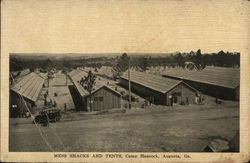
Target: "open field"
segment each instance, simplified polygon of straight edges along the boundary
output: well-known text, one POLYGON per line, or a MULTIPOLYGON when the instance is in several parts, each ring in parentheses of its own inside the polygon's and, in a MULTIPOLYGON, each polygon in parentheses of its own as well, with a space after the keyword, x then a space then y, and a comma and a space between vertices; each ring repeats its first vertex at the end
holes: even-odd
MULTIPOLYGON (((80 112, 69 113, 64 115, 62 121, 57 123, 51 123, 49 127, 38 126, 46 133, 49 142, 55 151, 60 151, 89 152, 93 151, 106 152, 166 152, 170 151, 187 152, 199 152, 207 143, 216 139, 224 140, 228 141, 232 138, 239 128, 239 107, 237 102, 231 102, 219 105, 201 105, 179 106, 170 107, 162 106, 153 106, 147 109, 135 109, 129 110, 125 113, 121 113, 97 115, 87 115, 80 112)), ((10 136, 9 147, 10 151, 49 151, 48 147, 44 143, 35 125, 31 123, 32 119, 10 119, 10 136)))

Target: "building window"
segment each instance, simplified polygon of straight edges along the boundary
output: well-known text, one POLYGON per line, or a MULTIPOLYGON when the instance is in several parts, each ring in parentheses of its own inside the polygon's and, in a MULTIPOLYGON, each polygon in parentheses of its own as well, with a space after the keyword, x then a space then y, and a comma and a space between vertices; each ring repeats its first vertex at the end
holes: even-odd
POLYGON ((175 92, 174 91, 173 96, 181 96, 181 92, 175 92))
POLYGON ((103 97, 94 97, 94 101, 101 101, 102 102, 103 101, 103 97))
POLYGON ((99 97, 99 101, 103 102, 101 101, 103 101, 103 97, 99 97))

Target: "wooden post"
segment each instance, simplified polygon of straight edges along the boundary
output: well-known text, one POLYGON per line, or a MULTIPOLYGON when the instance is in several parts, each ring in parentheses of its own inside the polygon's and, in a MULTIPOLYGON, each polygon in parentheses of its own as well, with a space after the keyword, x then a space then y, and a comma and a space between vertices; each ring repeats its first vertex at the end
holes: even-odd
POLYGON ((67 85, 67 74, 65 72, 66 80, 66 87, 67 85))
POLYGON ((120 99, 120 108, 123 109, 122 96, 121 94, 120 99))
POLYGON ((49 86, 49 73, 48 71, 47 77, 48 83, 48 88, 49 86))
POLYGON ((130 59, 129 57, 128 64, 128 73, 129 87, 129 109, 131 109, 131 87, 130 74, 130 59))
POLYGON ((183 81, 182 79, 181 86, 181 105, 183 102, 183 81))

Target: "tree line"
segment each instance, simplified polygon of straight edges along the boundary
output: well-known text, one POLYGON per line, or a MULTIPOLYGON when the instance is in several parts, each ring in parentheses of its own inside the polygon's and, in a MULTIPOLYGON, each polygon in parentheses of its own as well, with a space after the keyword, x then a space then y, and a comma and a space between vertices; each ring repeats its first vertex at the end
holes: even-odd
POLYGON ((159 66, 168 67, 179 67, 186 68, 184 67, 195 68, 200 70, 208 66, 231 67, 240 67, 240 53, 236 52, 225 52, 221 50, 217 53, 206 53, 202 54, 201 50, 199 48, 196 52, 192 51, 188 53, 184 53, 178 52, 167 55, 156 56, 150 55, 146 56, 123 54, 121 56, 111 57, 97 57, 78 59, 74 59, 74 58, 70 60, 66 59, 62 59, 58 60, 49 58, 44 60, 26 59, 19 58, 10 56, 10 71, 19 71, 23 69, 28 68, 32 71, 37 68, 42 69, 55 68, 65 70, 73 69, 79 67, 87 67, 100 68, 103 66, 108 66, 112 67, 113 71, 118 74, 127 70, 128 64, 128 60, 131 67, 137 68, 142 71, 146 71, 150 67, 155 67, 159 66))
POLYGON ((192 51, 188 53, 185 53, 177 52, 168 56, 162 56, 156 57, 152 56, 146 57, 130 57, 131 59, 131 65, 134 67, 139 67, 143 69, 146 69, 144 68, 145 66, 152 67, 162 66, 165 67, 184 67, 188 63, 193 63, 197 65, 200 64, 202 70, 206 65, 207 66, 229 67, 240 67, 240 53, 234 52, 228 52, 220 51, 217 53, 208 54, 206 53, 202 54, 200 49, 198 49, 196 53, 192 51))
POLYGON ((117 63, 113 67, 113 71, 114 77, 118 77, 124 72, 128 69, 128 65, 130 65, 130 67, 135 68, 140 71, 145 71, 149 69, 149 67, 156 67, 163 66, 164 68, 168 67, 169 68, 185 68, 191 70, 195 69, 197 70, 201 70, 205 68, 207 66, 230 67, 235 67, 239 68, 240 66, 240 53, 234 52, 229 52, 219 51, 218 53, 206 54, 202 54, 200 49, 198 49, 197 52, 184 53, 178 52, 174 54, 172 54, 168 56, 163 56, 153 57, 155 56, 142 57, 136 56, 138 57, 129 56, 125 53, 118 59, 117 63))

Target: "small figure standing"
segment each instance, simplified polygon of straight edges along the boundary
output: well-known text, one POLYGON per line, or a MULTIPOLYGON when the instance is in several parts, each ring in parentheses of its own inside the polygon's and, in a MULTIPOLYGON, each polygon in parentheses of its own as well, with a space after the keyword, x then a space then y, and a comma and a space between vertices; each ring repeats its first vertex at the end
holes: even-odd
POLYGON ((45 114, 46 117, 47 118, 42 121, 43 122, 43 126, 45 126, 49 127, 49 118, 47 114, 48 113, 42 113, 45 114))
POLYGON ((198 104, 198 97, 196 95, 195 100, 195 104, 198 104))
POLYGON ((186 101, 186 105, 189 105, 189 100, 187 96, 186 101))
POLYGON ((144 104, 145 102, 145 106, 147 106, 147 100, 145 98, 144 104))
POLYGON ((57 105, 56 101, 54 99, 54 103, 53 106, 56 107, 57 105))
POLYGON ((173 100, 172 95, 169 96, 170 106, 173 106, 173 100))
POLYGON ((202 102, 204 105, 205 101, 205 96, 202 96, 202 102))
POLYGON ((67 110, 67 106, 65 102, 64 104, 64 108, 65 114, 67 110))
POLYGON ((26 111, 26 118, 30 117, 30 115, 29 111, 26 111))
POLYGON ((47 127, 49 127, 49 119, 47 119, 46 124, 47 127))

